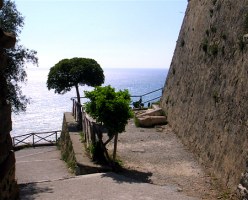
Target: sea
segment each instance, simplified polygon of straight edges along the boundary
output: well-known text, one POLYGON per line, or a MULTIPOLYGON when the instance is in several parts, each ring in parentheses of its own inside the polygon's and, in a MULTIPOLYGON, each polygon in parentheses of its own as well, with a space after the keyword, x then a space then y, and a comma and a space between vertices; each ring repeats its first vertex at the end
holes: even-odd
MULTIPOLYGON (((72 111, 72 102, 71 98, 76 96, 75 88, 72 88, 71 91, 62 95, 54 93, 54 90, 48 90, 46 84, 49 69, 41 68, 33 68, 35 67, 27 69, 28 80, 26 84, 22 86, 23 94, 30 98, 30 102, 27 106, 26 112, 22 112, 18 114, 12 113, 12 128, 11 135, 12 137, 25 134, 32 133, 61 130, 62 127, 63 113, 72 111)), ((152 101, 158 101, 157 97, 162 96, 162 90, 160 89, 164 87, 168 69, 144 68, 146 69, 138 68, 128 68, 124 69, 116 68, 104 69, 105 81, 104 85, 110 85, 117 90, 115 91, 127 89, 132 96, 140 96, 151 92, 157 90, 157 91, 142 97, 142 102, 148 101, 149 103, 151 99, 155 99, 152 101)), ((94 88, 86 86, 80 86, 80 94, 82 98, 84 95, 84 91, 90 91, 94 88)), ((133 97, 131 101, 138 101, 140 97, 133 97)))

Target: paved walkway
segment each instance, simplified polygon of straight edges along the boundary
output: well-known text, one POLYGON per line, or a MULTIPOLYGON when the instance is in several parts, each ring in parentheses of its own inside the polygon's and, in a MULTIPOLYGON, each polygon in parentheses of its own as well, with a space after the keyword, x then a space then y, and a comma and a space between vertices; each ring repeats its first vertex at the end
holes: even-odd
POLYGON ((16 160, 16 173, 18 184, 37 182, 51 181, 68 178, 74 176, 68 170, 64 162, 60 158, 60 151, 54 146, 49 146, 45 147, 27 148, 15 152, 16 160))
POLYGON ((164 200, 193 200, 197 198, 189 197, 180 192, 177 187, 168 185, 166 186, 160 186, 136 181, 136 180, 112 173, 102 173, 80 176, 75 177, 69 173, 64 162, 60 160, 60 152, 54 147, 40 147, 35 149, 31 148, 24 149, 16 152, 16 174, 20 189, 20 199, 30 200, 37 199, 70 199, 75 200, 79 199, 86 200, 102 200, 100 199, 114 200, 118 199, 122 200, 141 200, 145 199, 164 200))

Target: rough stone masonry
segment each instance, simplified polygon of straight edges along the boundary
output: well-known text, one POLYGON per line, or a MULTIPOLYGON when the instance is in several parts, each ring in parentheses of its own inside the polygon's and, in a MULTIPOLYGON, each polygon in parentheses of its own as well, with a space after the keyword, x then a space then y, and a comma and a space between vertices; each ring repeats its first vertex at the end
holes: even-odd
MULTIPOLYGON (((18 194, 18 190, 17 183, 15 177, 15 156, 12 150, 12 142, 10 132, 12 128, 11 115, 11 105, 6 101, 7 91, 7 85, 4 73, 6 65, 6 56, 4 53, 4 49, 14 47, 16 40, 11 34, 6 33, 2 31, 0 26, 0 199, 17 199, 18 194)), ((0 0, 0 7, 1 9, 4 1, 0 0)))
POLYGON ((248 0, 189 0, 187 8, 166 82, 163 96, 161 102, 163 110, 167 113, 168 122, 182 140, 198 157, 201 162, 210 168, 215 176, 223 183, 233 191, 235 191, 240 182, 248 184, 248 180, 244 181, 247 176, 248 147, 248 47, 246 34, 248 33, 248 0))

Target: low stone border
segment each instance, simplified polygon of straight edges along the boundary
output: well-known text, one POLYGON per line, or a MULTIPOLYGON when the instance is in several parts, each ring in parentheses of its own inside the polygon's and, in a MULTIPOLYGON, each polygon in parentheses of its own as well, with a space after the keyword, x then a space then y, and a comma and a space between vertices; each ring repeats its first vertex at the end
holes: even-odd
POLYGON ((81 142, 81 138, 80 133, 77 128, 77 123, 76 123, 74 118, 70 112, 69 112, 64 113, 64 114, 62 130, 60 139, 59 144, 62 156, 62 158, 66 163, 67 161, 68 166, 76 175, 80 175, 96 173, 103 172, 111 171, 111 168, 107 166, 103 166, 92 162, 87 153, 83 142, 81 142))

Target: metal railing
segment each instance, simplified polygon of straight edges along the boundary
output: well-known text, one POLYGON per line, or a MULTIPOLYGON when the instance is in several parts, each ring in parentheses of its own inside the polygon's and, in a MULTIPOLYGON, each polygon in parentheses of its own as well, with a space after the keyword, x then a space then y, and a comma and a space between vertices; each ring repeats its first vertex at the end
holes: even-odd
POLYGON ((53 145, 57 144, 59 136, 60 136, 61 132, 61 130, 56 131, 41 132, 35 133, 30 133, 22 135, 20 135, 12 137, 12 144, 14 149, 20 148, 21 147, 30 146, 32 147, 46 145, 53 145))
MULTIPOLYGON (((163 92, 163 88, 160 88, 141 95, 131 95, 131 105, 135 108, 139 108, 144 107, 147 102, 148 104, 147 108, 148 106, 149 108, 149 104, 156 100, 161 98, 163 92), (154 94, 159 93, 157 92, 161 91, 161 95, 160 93, 159 96, 155 96, 154 98, 154 94), (138 101, 133 101, 136 99, 138 98, 138 101), (149 97, 149 95, 153 95, 149 97), (143 101, 144 100, 146 101, 143 101)), ((84 110, 83 112, 83 107, 81 103, 78 102, 76 97, 72 97, 71 99, 73 104, 72 107, 72 115, 73 115, 75 119, 79 124, 80 129, 83 128, 83 115, 82 117, 84 110)), ((87 99, 86 97, 82 97, 79 99, 87 99)))
MULTIPOLYGON (((150 92, 140 95, 131 95, 131 104, 129 105, 133 105, 136 102, 142 103, 144 106, 147 103, 151 103, 155 101, 156 100, 160 99, 163 93, 163 88, 159 88, 159 89, 154 90, 150 92), (159 92, 160 90, 160 94, 158 94, 159 92)), ((73 103, 72 110, 73 115, 76 119, 77 122, 78 120, 79 108, 82 112, 82 105, 77 102, 77 98, 76 97, 72 97, 71 99, 73 103)), ((79 99, 86 99, 86 97, 82 97, 79 99)))
POLYGON ((132 98, 131 106, 132 104, 135 108, 136 107, 135 104, 139 107, 141 106, 139 105, 144 105, 141 107, 144 107, 147 102, 148 104, 147 108, 148 106, 149 108, 149 104, 153 103, 156 100, 160 99, 163 93, 163 88, 159 88, 159 89, 154 90, 150 92, 140 95, 131 95, 131 100, 132 98), (159 95, 158 92, 161 91, 161 92, 159 95), (135 100, 136 98, 136 102, 135 100), (155 95, 157 96, 154 96, 155 95))

